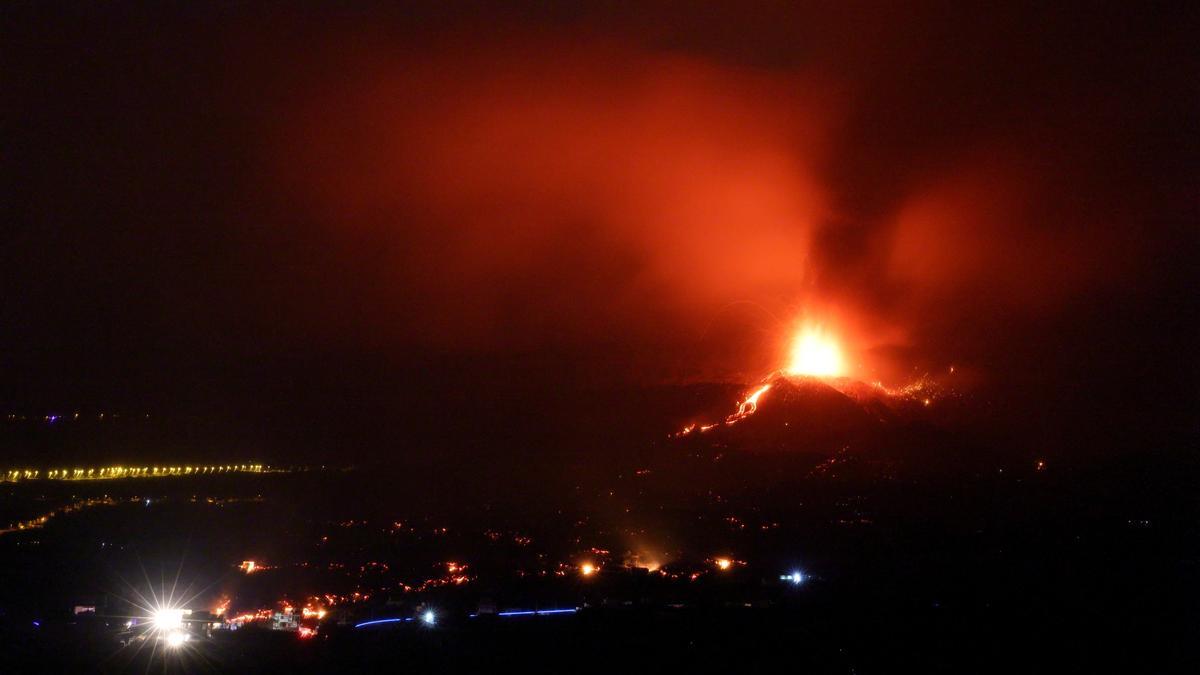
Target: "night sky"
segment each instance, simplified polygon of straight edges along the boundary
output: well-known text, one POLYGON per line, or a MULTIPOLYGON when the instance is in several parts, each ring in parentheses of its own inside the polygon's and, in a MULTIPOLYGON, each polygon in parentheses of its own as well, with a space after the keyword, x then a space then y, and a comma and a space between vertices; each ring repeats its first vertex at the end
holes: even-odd
POLYGON ((506 411, 584 406, 592 392, 719 380, 748 382, 775 368, 798 321, 814 320, 837 329, 860 377, 898 383, 916 374, 960 368, 964 384, 1016 423, 1112 438, 1108 431, 1194 430, 1197 397, 1198 107, 1197 10, 1094 3, 1018 6, 989 12, 957 3, 823 4, 811 9, 784 3, 616 3, 550 8, 541 3, 339 3, 341 9, 298 9, 287 3, 9 3, 0 12, 3 167, 0 239, 0 408, 22 411, 116 408, 254 418, 259 412, 303 426, 348 412, 403 420, 491 411, 493 431, 506 411))

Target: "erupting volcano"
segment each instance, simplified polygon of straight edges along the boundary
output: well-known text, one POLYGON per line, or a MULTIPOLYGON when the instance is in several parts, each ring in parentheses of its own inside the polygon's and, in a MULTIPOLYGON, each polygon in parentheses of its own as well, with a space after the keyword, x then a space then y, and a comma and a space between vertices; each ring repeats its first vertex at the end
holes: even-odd
POLYGON ((818 325, 805 325, 794 335, 785 365, 746 390, 734 411, 719 422, 694 422, 673 436, 677 438, 697 434, 722 437, 713 442, 756 448, 809 446, 844 440, 874 431, 880 426, 905 419, 930 406, 933 400, 941 395, 941 390, 928 376, 894 390, 878 382, 868 384, 847 376, 848 370, 844 348, 835 334, 818 325), (739 424, 738 439, 725 438, 724 430, 739 424))

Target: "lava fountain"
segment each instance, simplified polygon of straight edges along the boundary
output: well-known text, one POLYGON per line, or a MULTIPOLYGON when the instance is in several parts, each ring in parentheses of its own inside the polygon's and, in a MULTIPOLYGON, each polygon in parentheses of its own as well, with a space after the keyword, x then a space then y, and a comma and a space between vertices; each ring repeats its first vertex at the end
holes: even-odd
POLYGON ((844 376, 845 367, 841 348, 836 339, 820 327, 811 326, 803 328, 795 338, 791 349, 789 362, 783 371, 789 375, 804 375, 824 377, 844 376))

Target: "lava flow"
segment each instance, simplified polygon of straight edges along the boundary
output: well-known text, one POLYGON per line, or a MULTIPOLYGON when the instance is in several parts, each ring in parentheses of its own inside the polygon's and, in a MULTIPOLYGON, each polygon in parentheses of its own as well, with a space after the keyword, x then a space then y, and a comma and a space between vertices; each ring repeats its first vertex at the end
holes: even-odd
MULTIPOLYGON (((768 391, 773 386, 769 383, 760 387, 739 404, 737 412, 726 418, 725 424, 733 424, 753 414, 757 409, 757 404, 760 397, 768 391)), ((713 425, 709 425, 709 429, 713 425)), ((703 431, 708 429, 701 429, 703 431)))

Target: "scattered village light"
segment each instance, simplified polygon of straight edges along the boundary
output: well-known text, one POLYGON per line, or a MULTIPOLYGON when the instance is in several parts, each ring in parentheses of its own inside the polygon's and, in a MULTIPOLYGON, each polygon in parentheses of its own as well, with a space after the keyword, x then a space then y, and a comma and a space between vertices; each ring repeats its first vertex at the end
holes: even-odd
POLYGON ((432 625, 436 623, 436 615, 433 610, 426 610, 422 616, 422 621, 427 625, 432 625))

